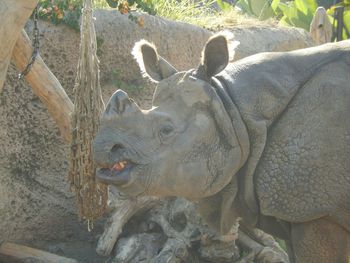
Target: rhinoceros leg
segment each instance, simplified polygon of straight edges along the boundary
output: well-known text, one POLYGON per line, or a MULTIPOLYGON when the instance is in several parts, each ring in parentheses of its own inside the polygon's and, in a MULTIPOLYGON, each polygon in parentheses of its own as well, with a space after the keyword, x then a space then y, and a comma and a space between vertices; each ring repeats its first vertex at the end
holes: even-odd
POLYGON ((295 224, 292 225, 291 239, 296 263, 348 263, 350 259, 350 233, 339 225, 323 218, 308 222, 295 224))

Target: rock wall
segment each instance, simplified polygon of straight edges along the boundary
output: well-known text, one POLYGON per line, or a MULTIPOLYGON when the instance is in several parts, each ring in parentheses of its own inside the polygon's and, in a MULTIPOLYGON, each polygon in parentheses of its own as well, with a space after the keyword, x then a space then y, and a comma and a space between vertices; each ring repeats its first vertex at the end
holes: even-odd
MULTIPOLYGON (((74 204, 74 196, 70 191, 66 180, 67 172, 67 149, 60 137, 58 129, 45 108, 24 81, 17 79, 18 71, 11 65, 0 100, 0 241, 13 241, 34 246, 60 254, 76 258, 84 262, 103 262, 94 252, 96 239, 101 232, 98 223, 94 231, 88 232, 85 225, 77 220, 74 204)), ((150 106, 152 88, 142 78, 130 53, 135 42, 143 38, 155 43, 159 50, 159 54, 168 60, 179 69, 188 69, 197 65, 203 45, 212 33, 204 29, 190 25, 145 15, 145 25, 142 29, 116 11, 98 10, 95 14, 101 64, 101 76, 103 92, 106 99, 122 84, 138 88, 135 99, 144 107, 150 106)), ((64 26, 55 26, 40 20, 39 25, 40 31, 41 55, 46 63, 59 80, 71 99, 78 57, 79 33, 64 26)), ((312 43, 307 33, 299 29, 283 28, 238 27, 230 30, 241 43, 236 53, 236 59, 258 52, 289 50, 310 46, 312 43)), ((32 27, 30 22, 26 28, 30 35, 32 27)))

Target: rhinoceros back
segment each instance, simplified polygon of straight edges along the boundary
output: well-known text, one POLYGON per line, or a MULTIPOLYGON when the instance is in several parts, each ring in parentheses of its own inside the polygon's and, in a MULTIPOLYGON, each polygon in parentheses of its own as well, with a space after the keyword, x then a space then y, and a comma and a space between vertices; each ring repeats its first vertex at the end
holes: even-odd
POLYGON ((339 59, 324 66, 300 88, 286 108, 270 126, 268 130, 265 148, 256 169, 255 178, 257 196, 262 214, 274 217, 291 222, 303 222, 322 217, 329 217, 350 231, 350 78, 350 51, 339 59))

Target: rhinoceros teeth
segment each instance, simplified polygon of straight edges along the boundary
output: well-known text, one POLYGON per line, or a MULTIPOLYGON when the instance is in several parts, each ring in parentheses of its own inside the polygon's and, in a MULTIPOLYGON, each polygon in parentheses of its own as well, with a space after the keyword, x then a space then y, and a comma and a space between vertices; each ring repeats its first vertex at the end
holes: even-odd
POLYGON ((123 170, 126 166, 128 163, 127 161, 123 161, 116 163, 112 168, 112 170, 119 172, 123 170))

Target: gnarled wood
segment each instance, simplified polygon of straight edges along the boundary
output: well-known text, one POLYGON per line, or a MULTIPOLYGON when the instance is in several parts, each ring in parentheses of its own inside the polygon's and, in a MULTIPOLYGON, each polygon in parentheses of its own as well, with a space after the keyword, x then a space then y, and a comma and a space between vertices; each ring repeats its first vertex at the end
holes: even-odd
POLYGON ((0 62, 0 92, 1 92, 6 76, 7 71, 11 58, 12 51, 18 37, 24 25, 30 16, 36 5, 38 1, 36 0, 1 0, 0 3, 0 62))
POLYGON ((41 263, 39 262, 52 263, 78 263, 76 260, 57 255, 40 250, 21 245, 5 242, 0 247, 0 261, 3 262, 13 263, 26 262, 36 262, 41 263))
MULTIPOLYGON (((46 65, 40 56, 38 56, 30 71, 25 77, 26 80, 32 88, 34 92, 46 106, 51 116, 52 116, 59 128, 62 136, 67 144, 71 139, 71 133, 70 114, 72 113, 74 105, 57 79, 46 65)), ((25 31, 23 30, 19 37, 13 50, 12 59, 17 68, 20 70, 24 69, 32 53, 32 48, 31 43, 25 31)))
POLYGON ((115 209, 105 226, 105 230, 98 243, 97 252, 102 255, 110 255, 109 262, 126 262, 130 263, 147 262, 156 263, 169 262, 173 263, 182 262, 216 262, 227 263, 232 262, 243 263, 253 262, 289 263, 288 257, 272 237, 256 229, 246 232, 238 229, 238 222, 227 235, 218 235, 202 222, 195 209, 195 205, 181 198, 168 198, 158 199, 144 196, 131 199, 126 199, 118 194, 112 187, 110 195, 111 208, 115 209), (248 253, 246 256, 240 258, 240 249, 248 253), (240 244, 238 248, 235 243, 240 244))
POLYGON ((134 214, 142 209, 153 206, 157 203, 158 199, 159 198, 149 197, 146 196, 133 199, 120 199, 112 205, 114 210, 111 217, 107 221, 104 232, 99 239, 96 250, 99 255, 106 256, 110 254, 119 236, 122 232, 124 226, 128 221, 134 214))

